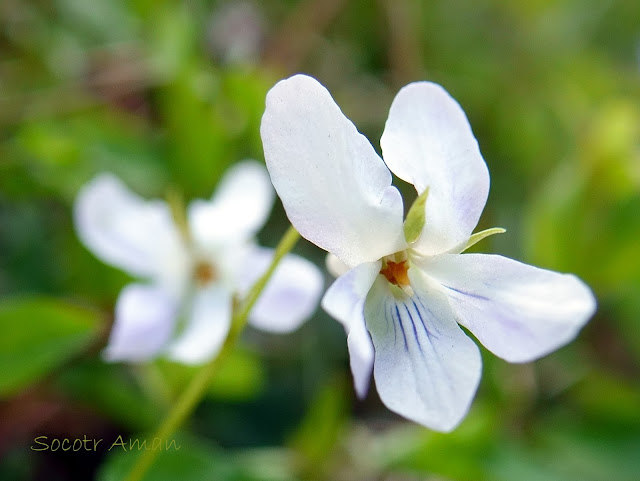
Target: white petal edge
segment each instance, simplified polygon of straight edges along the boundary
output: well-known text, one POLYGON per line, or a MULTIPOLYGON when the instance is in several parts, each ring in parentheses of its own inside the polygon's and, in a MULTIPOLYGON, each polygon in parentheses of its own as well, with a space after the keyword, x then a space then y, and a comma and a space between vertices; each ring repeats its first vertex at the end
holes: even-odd
POLYGON ((420 274, 409 271, 414 294, 410 297, 405 295, 394 296, 386 279, 379 275, 365 302, 365 319, 375 347, 374 376, 381 400, 391 410, 411 420, 437 431, 448 432, 454 429, 467 414, 480 380, 482 362, 478 347, 458 326, 445 297, 439 292, 423 283, 420 274))
POLYGON ((197 290, 194 296, 190 315, 183 330, 167 349, 166 354, 169 358, 184 364, 201 364, 216 356, 221 348, 229 331, 231 322, 231 293, 226 289, 215 285, 206 288, 197 290))
POLYGON ((165 291, 156 286, 137 284, 130 284, 123 289, 118 298, 115 309, 115 317, 108 344, 103 353, 105 360, 110 361, 144 361, 155 357, 167 344, 174 329, 177 305, 165 291))
POLYGON ((330 286, 322 300, 322 306, 325 311, 337 320, 342 323, 348 336, 347 341, 350 357, 350 365, 354 381, 354 387, 359 398, 365 398, 369 387, 374 358, 374 348, 365 325, 364 314, 364 305, 367 294, 380 271, 381 261, 370 263, 362 264, 342 275, 330 286))
POLYGON ((176 295, 182 289, 188 269, 186 250, 174 223, 169 209, 165 202, 157 201, 145 201, 133 193, 114 175, 102 172, 82 188, 77 197, 74 206, 74 224, 80 240, 100 259, 106 263, 124 270, 131 274, 152 279, 176 295))
POLYGON ((460 323, 471 331, 484 346, 496 355, 510 362, 529 362, 546 355, 573 340, 596 310, 596 300, 588 286, 574 275, 558 273, 528 265, 502 256, 479 254, 452 254, 435 257, 423 263, 423 267, 429 276, 441 284, 460 323))
MULTIPOLYGON (((249 321, 252 326, 262 330, 277 333, 286 333, 296 330, 306 320, 310 318, 317 308, 324 284, 324 279, 319 269, 311 262, 297 255, 289 254, 281 260, 264 290, 251 311, 249 321)), ((250 288, 260 276, 264 274, 273 260, 274 250, 260 247, 253 247, 243 262, 244 266, 240 275, 241 294, 246 294, 250 288)))
POLYGON ((426 221, 422 234, 413 247, 426 255, 443 253, 467 241, 477 224, 487 199, 489 188, 489 174, 466 116, 459 104, 439 85, 429 82, 414 82, 401 89, 392 103, 381 142, 384 160, 391 171, 402 179, 414 185, 419 195, 429 186, 429 196, 426 203, 426 221))
POLYGON ((350 267, 375 260, 404 248, 405 244, 402 226, 403 208, 399 191, 391 185, 392 176, 369 142, 342 113, 327 90, 313 78, 303 75, 297 75, 279 82, 268 93, 261 129, 266 162, 273 184, 281 199, 289 219, 302 236, 324 249, 334 254, 350 267))
POLYGON ((268 173, 263 164, 253 160, 245 160, 234 165, 226 172, 210 201, 199 200, 193 201, 188 208, 188 219, 193 238, 200 245, 206 246, 246 240, 252 237, 259 231, 266 221, 272 208, 275 195, 268 173))

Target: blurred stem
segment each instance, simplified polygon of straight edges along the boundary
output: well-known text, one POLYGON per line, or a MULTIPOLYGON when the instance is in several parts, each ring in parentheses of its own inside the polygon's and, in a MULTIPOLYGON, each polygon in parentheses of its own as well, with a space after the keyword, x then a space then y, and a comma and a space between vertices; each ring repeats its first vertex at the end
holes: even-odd
POLYGON ((191 235, 186 215, 186 211, 184 199, 180 191, 172 187, 167 191, 166 198, 174 221, 187 246, 191 243, 191 235))
POLYGON ((410 81, 418 80, 425 77, 419 22, 421 17, 421 4, 412 0, 380 0, 386 13, 389 31, 388 58, 393 84, 400 86, 410 81))
MULTIPOLYGON (((249 314, 266 286, 282 258, 294 247, 300 236, 291 225, 276 248, 274 257, 268 269, 255 283, 244 300, 234 308, 230 331, 218 356, 214 358, 200 368, 191 382, 155 433, 154 438, 166 440, 180 427, 191 414, 203 396, 207 388, 223 363, 233 350, 240 335, 247 323, 249 314)), ((148 450, 143 452, 124 481, 141 481, 161 450, 148 450)))

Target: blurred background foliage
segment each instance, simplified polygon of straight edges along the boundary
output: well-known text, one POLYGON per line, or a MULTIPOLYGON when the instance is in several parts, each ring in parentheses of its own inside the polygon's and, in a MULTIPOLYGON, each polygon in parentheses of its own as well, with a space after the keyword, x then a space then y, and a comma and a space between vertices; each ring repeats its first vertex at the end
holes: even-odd
MULTIPOLYGON (((384 409, 373 388, 364 402, 353 397, 343 328, 320 311, 300 331, 284 337, 246 331, 240 350, 227 363, 180 439, 185 448, 162 456, 147 480, 287 480, 636 481, 640 477, 640 3, 634 0, 424 0, 269 0, 264 2, 197 0, 2 0, 0 8, 0 476, 4 480, 118 480, 135 458, 135 453, 31 451, 34 436, 104 438, 107 445, 118 437, 148 434, 193 374, 193 369, 162 361, 139 365, 107 364, 100 359, 118 292, 128 280, 126 275, 97 261, 79 242, 72 227, 71 206, 78 189, 99 171, 112 171, 143 196, 159 197, 176 188, 188 198, 209 197, 225 168, 243 158, 262 159, 259 125, 266 93, 276 80, 302 70, 325 83, 345 112, 377 147, 392 97, 408 81, 426 79, 442 83, 466 110, 492 175, 492 191, 479 228, 502 226, 509 231, 477 247, 557 270, 575 272, 592 286, 600 302, 597 314, 574 343, 531 365, 509 365, 483 351, 484 376, 470 415, 453 434, 438 434, 405 421, 384 409)), ((260 238, 267 245, 275 245, 288 224, 279 205, 260 238)), ((296 250, 323 265, 323 254, 304 241, 296 250)))

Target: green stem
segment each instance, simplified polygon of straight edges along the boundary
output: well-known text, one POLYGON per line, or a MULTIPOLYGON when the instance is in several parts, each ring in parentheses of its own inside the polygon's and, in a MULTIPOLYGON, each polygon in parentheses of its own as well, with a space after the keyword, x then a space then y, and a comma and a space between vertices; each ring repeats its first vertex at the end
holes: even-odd
MULTIPOLYGON (((154 435, 154 438, 167 440, 180 427, 191 414, 203 396, 207 388, 222 364, 232 351, 240 335, 247 323, 249 314, 271 277, 282 258, 293 248, 300 236, 294 228, 290 227, 281 240, 276 249, 274 257, 268 269, 255 283, 242 303, 235 308, 229 333, 218 356, 203 365, 167 416, 154 435)), ((161 450, 148 450, 143 452, 124 481, 141 481, 161 450)))

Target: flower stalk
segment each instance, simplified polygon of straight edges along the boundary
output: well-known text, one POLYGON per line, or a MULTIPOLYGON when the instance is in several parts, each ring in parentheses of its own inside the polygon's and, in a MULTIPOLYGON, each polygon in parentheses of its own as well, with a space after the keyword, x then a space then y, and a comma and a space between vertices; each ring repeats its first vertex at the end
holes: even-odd
MULTIPOLYGON (((154 434, 154 438, 167 439, 174 434, 193 412, 221 366, 233 350, 240 335, 246 326, 250 312, 268 283, 278 265, 284 256, 291 251, 299 239, 300 235, 291 225, 278 244, 272 261, 268 269, 255 283, 243 301, 234 305, 231 328, 218 356, 202 366, 154 434)), ((141 481, 152 465, 160 451, 150 450, 143 452, 124 481, 141 481)))

